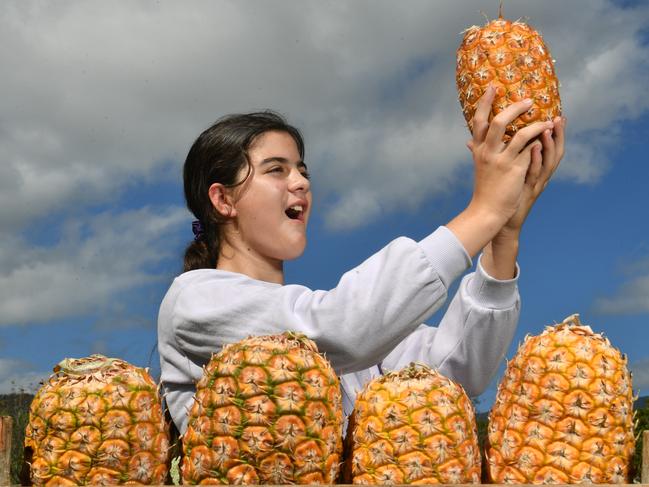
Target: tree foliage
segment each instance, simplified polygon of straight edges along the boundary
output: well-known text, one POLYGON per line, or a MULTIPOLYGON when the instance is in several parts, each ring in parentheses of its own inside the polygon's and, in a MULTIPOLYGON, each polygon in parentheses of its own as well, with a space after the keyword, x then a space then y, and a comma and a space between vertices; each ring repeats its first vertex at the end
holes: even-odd
POLYGON ((0 416, 9 416, 13 418, 13 423, 11 453, 11 483, 15 485, 21 484, 24 462, 23 454, 24 432, 29 420, 29 408, 34 395, 22 391, 15 393, 0 395, 0 416))

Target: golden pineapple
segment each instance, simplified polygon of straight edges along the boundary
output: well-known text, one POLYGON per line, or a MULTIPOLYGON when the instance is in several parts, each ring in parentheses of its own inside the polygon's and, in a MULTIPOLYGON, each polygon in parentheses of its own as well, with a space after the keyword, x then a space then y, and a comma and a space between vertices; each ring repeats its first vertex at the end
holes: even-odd
POLYGON ((558 88, 559 84, 554 69, 554 61, 540 34, 524 22, 504 19, 501 12, 500 17, 481 27, 473 26, 466 30, 461 44, 457 51, 456 82, 463 114, 471 132, 473 131, 472 122, 478 100, 491 83, 497 90, 489 120, 513 103, 529 98, 533 99, 533 104, 528 111, 508 125, 504 139, 508 142, 518 130, 531 123, 538 121, 550 120, 561 115, 561 104, 558 88))
POLYGON ((474 407, 461 386, 432 369, 422 364, 412 364, 408 367, 376 378, 369 382, 358 395, 348 430, 346 441, 345 481, 357 484, 439 484, 480 483, 481 459, 478 445, 474 407))
POLYGON ((504 377, 499 386, 496 400, 489 416, 487 459, 489 476, 494 483, 628 483, 628 468, 634 449, 633 399, 631 377, 627 367, 627 359, 601 335, 582 325, 576 313, 555 326, 548 326, 541 335, 526 338, 512 361, 508 363, 504 377))
POLYGON ((32 457, 30 472, 33 485, 163 484, 167 476, 168 466, 169 437, 156 385, 145 369, 138 368, 122 360, 97 355, 84 358, 64 360, 54 368, 54 373, 38 391, 31 404, 29 422, 25 434, 26 457, 32 457))
POLYGON ((183 484, 203 483, 250 484, 266 483, 281 484, 295 483, 304 484, 335 483, 342 454, 342 403, 339 380, 327 360, 319 354, 315 343, 303 335, 288 332, 281 335, 250 337, 239 342, 225 346, 221 352, 213 356, 197 386, 195 401, 189 413, 188 427, 182 439, 184 455, 181 468, 183 484))

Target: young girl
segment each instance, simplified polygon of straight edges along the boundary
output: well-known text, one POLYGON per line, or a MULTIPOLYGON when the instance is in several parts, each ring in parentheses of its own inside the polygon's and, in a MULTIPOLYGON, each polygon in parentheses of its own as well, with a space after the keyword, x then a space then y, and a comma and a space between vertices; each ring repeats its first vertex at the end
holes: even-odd
POLYGON ((191 147, 184 166, 184 188, 187 204, 198 220, 193 226, 195 238, 185 253, 185 272, 174 280, 161 305, 158 324, 161 377, 170 413, 181 434, 185 431, 196 382, 202 377, 202 368, 223 345, 254 335, 276 334, 288 330, 302 332, 315 341, 341 376, 344 413, 351 414, 356 393, 366 381, 389 369, 397 369, 413 361, 425 362, 463 384, 469 396, 477 396, 486 388, 508 348, 518 320, 520 303, 516 282, 520 272, 516 263, 519 235, 526 216, 559 163, 564 151, 564 119, 536 123, 520 130, 506 146, 501 140, 507 125, 530 107, 528 102, 517 102, 487 122, 495 91, 491 89, 481 98, 475 117, 473 138, 468 144, 476 164, 473 197, 465 210, 419 242, 401 236, 342 276, 336 288, 326 291, 284 284, 283 261, 301 256, 306 244, 306 229, 313 204, 301 133, 272 112, 227 116, 202 133, 191 147), (474 273, 466 275, 438 327, 422 324, 444 303, 450 284, 472 266, 472 258, 483 249, 474 273))

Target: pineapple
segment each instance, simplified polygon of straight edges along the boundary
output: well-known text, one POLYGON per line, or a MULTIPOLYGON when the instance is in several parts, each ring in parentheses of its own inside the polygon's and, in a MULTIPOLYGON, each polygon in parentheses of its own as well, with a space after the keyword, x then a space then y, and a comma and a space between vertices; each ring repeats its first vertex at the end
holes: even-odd
POLYGON ((26 457, 31 457, 30 475, 34 485, 139 484, 163 484, 167 476, 168 466, 169 437, 156 384, 145 370, 118 359, 94 355, 84 358, 63 360, 54 369, 54 373, 36 394, 30 408, 29 421, 25 434, 26 457))
POLYGON ((521 20, 513 22, 502 18, 502 5, 499 18, 481 27, 473 26, 466 30, 461 44, 457 51, 456 82, 463 114, 471 132, 473 132, 472 121, 479 99, 491 83, 496 87, 496 94, 489 120, 513 103, 528 98, 533 99, 533 104, 528 111, 508 125, 504 138, 505 142, 509 141, 517 131, 529 124, 538 121, 550 120, 561 115, 561 104, 558 88, 559 84, 554 69, 554 62, 540 34, 521 20))
POLYGON ((629 463, 634 451, 633 397, 631 380, 626 358, 601 335, 582 325, 576 314, 567 318, 559 325, 547 327, 541 335, 526 338, 512 361, 508 363, 504 377, 499 385, 496 400, 489 416, 487 456, 489 477, 496 483, 628 483, 629 463))
POLYGON ((194 404, 189 412, 188 428, 183 437, 182 481, 186 484, 256 484, 261 483, 284 484, 292 483, 307 484, 335 483, 342 454, 342 402, 339 380, 327 360, 319 354, 315 343, 300 334, 288 332, 280 335, 251 337, 225 347, 209 361, 197 386, 194 404))
POLYGON ((480 483, 481 459, 478 445, 474 407, 461 386, 425 365, 414 363, 399 371, 394 371, 370 381, 358 395, 348 430, 346 444, 345 481, 357 484, 434 484, 480 483))

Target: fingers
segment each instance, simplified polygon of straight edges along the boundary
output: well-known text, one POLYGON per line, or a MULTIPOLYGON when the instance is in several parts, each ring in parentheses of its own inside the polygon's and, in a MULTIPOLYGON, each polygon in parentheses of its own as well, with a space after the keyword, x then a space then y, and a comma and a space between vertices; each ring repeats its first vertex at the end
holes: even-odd
POLYGON ((531 98, 523 101, 514 103, 506 108, 493 118, 488 129, 485 140, 487 144, 491 149, 496 150, 502 146, 502 142, 507 126, 517 118, 528 110, 532 104, 531 98))
POLYGON ((540 186, 534 190, 540 192, 546 187, 549 180, 556 170, 563 155, 565 136, 565 118, 557 117, 553 120, 554 126, 553 130, 546 129, 539 138, 540 142, 534 142, 535 146, 531 155, 532 160, 526 179, 526 183, 536 186, 540 182, 540 186), (538 174, 536 174, 536 168, 537 158, 540 158, 538 169, 538 174))
POLYGON ((491 112, 492 106, 495 96, 496 91, 492 84, 485 91, 485 92, 479 100, 473 118, 473 141, 480 142, 484 140, 489 126, 489 116, 491 112))
POLYGON ((511 157, 515 157, 516 154, 522 151, 525 146, 533 139, 542 134, 545 130, 553 128, 553 123, 549 121, 544 122, 536 122, 518 131, 514 137, 511 140, 504 152, 509 152, 511 157))
POLYGON ((554 136, 557 155, 559 161, 563 158, 565 147, 565 129, 567 121, 565 117, 558 117, 554 120, 559 121, 558 126, 555 122, 554 136))
POLYGON ((556 156, 556 146, 555 141, 552 136, 552 133, 549 129, 544 131, 541 136, 541 140, 543 147, 543 173, 542 178, 549 179, 553 173, 558 163, 558 159, 556 156))
POLYGON ((542 144, 537 141, 530 144, 531 157, 531 161, 526 176, 525 183, 530 186, 534 186, 538 181, 544 167, 543 164, 544 155, 542 152, 542 144))

